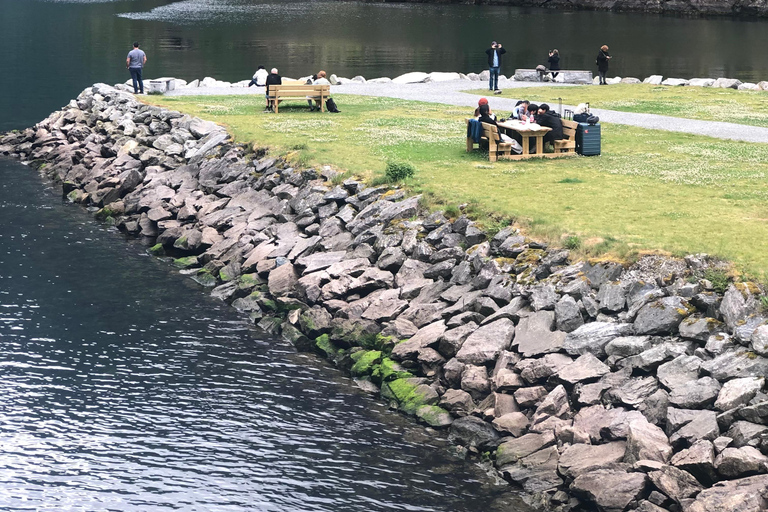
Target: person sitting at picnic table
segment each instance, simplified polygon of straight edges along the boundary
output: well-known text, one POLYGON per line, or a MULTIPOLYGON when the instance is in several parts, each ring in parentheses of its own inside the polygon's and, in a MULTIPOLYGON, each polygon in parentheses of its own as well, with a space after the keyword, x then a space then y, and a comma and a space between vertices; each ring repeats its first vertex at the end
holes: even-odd
POLYGON ((541 104, 538 108, 538 114, 535 119, 538 125, 551 128, 551 130, 544 135, 543 142, 545 143, 549 142, 553 144, 555 140, 561 140, 564 138, 562 121, 550 108, 547 104, 541 104))
POLYGON ((496 120, 496 115, 492 113, 487 99, 483 97, 481 97, 478 102, 478 106, 475 110, 474 113, 474 117, 477 118, 481 117, 480 108, 484 105, 488 106, 489 112, 488 110, 488 115, 491 119, 496 120))
POLYGON ((526 110, 526 114, 525 114, 527 117, 526 121, 531 122, 535 122, 535 116, 538 114, 539 106, 535 104, 529 104, 526 110))
POLYGON ((480 105, 478 108, 480 116, 478 122, 490 124, 496 126, 500 137, 502 142, 508 143, 513 141, 513 139, 501 131, 494 116, 491 114, 489 105, 487 104, 480 105))
POLYGON ((524 116, 526 116, 527 109, 530 104, 529 100, 519 100, 515 105, 514 109, 510 115, 510 118, 520 120, 522 120, 524 116))
MULTIPOLYGON (((326 78, 327 74, 324 70, 320 70, 316 75, 310 78, 307 82, 308 84, 317 85, 331 85, 329 80, 326 78)), ((316 106, 312 106, 312 97, 307 96, 307 101, 310 107, 310 111, 318 110, 319 112, 321 109, 321 100, 315 99, 316 106)))
POLYGON ((265 82, 266 88, 266 96, 267 106, 264 112, 275 112, 269 98, 270 94, 270 85, 282 85, 282 79, 278 72, 278 68, 272 68, 270 73, 267 77, 265 82))
POLYGON ((264 86, 266 84, 266 80, 269 74, 263 65, 259 65, 257 70, 254 74, 251 81, 247 87, 254 86, 254 85, 258 87, 264 86))

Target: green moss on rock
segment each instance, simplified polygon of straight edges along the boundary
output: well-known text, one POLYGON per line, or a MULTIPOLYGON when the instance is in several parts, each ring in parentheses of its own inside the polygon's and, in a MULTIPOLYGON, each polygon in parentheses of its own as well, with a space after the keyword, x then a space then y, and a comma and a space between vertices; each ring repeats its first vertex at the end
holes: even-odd
POLYGON ((382 393, 386 387, 391 392, 391 396, 397 401, 399 409, 408 414, 414 415, 419 408, 425 405, 430 405, 428 395, 419 388, 419 379, 397 379, 382 385, 382 393))
POLYGON ((452 418, 449 412, 439 406, 427 405, 417 408, 415 415, 422 421, 430 426, 438 428, 443 428, 449 426, 452 422, 452 418))
POLYGON ((164 248, 161 243, 160 245, 159 243, 149 248, 148 251, 151 255, 158 256, 163 256, 165 253, 164 248))
MULTIPOLYGON (((197 256, 188 256, 180 258, 174 259, 173 264, 180 268, 190 268, 198 265, 198 260, 197 256)), ((211 274, 207 271, 206 271, 209 275, 211 274)))
POLYGON ((382 358, 382 351, 372 350, 370 351, 360 351, 350 355, 355 362, 351 369, 351 373, 355 376, 369 375, 373 372, 374 366, 380 362, 382 358))

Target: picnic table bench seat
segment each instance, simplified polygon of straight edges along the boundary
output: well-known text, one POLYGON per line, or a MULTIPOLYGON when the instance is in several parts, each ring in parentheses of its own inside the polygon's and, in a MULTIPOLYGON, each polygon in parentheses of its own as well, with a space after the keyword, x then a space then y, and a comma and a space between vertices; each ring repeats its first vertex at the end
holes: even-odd
POLYGON ((330 85, 317 85, 298 83, 288 83, 290 84, 274 85, 269 86, 268 98, 275 113, 278 113, 278 108, 279 102, 287 100, 299 100, 306 101, 307 99, 318 100, 320 104, 321 111, 324 112, 326 100, 330 97, 330 85))
POLYGON ((576 147, 576 134, 578 127, 578 123, 567 119, 562 119, 564 139, 554 141, 553 143, 554 149, 556 153, 575 153, 576 147))

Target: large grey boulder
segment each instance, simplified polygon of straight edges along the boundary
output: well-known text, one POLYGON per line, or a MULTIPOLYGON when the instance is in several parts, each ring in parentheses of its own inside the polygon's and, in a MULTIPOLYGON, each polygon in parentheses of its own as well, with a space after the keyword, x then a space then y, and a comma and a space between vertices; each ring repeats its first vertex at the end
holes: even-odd
POLYGON ((411 217, 417 213, 419 196, 415 196, 399 202, 395 202, 382 200, 377 201, 364 208, 352 221, 347 224, 347 228, 352 234, 356 236, 377 224, 387 225, 393 220, 411 217))
POLYGON ((706 485, 710 485, 716 480, 716 476, 714 463, 715 457, 714 447, 712 442, 705 440, 701 440, 692 444, 690 448, 684 449, 672 456, 670 463, 674 466, 686 471, 691 474, 699 481, 706 485))
POLYGON ((741 80, 736 79, 724 78, 718 78, 713 82, 712 87, 719 88, 727 88, 738 89, 738 86, 742 84, 741 80))
POLYGON ((739 448, 725 448, 717 457, 715 461, 715 466, 718 473, 725 478, 735 478, 752 475, 758 473, 768 473, 768 458, 755 448, 748 446, 744 446, 739 448))
POLYGON ((529 433, 516 438, 505 438, 503 442, 497 447, 495 465, 499 468, 506 465, 516 463, 517 461, 556 443, 556 439, 553 431, 548 431, 540 434, 536 433, 529 433))
POLYGON ((568 333, 573 331, 584 324, 584 321, 579 307, 575 299, 569 295, 564 295, 555 305, 556 326, 557 330, 568 333))
POLYGON ((765 385, 765 381, 764 377, 744 377, 731 380, 725 383, 722 387, 714 404, 716 408, 722 411, 726 411, 748 403, 765 385))
POLYGON ((672 455, 673 450, 663 430, 644 419, 630 422, 627 431, 627 447, 626 454, 624 458, 625 463, 633 464, 640 460, 651 460, 663 463, 667 463, 672 455))
POLYGON ((571 491, 578 496, 596 504, 599 511, 622 511, 626 509, 630 502, 639 498, 645 492, 648 482, 647 476, 643 473, 629 473, 620 469, 600 469, 581 474, 573 482, 570 487, 571 491))
POLYGON ((656 373, 660 383, 668 389, 680 387, 692 381, 698 380, 700 365, 701 367, 702 360, 694 356, 682 355, 672 360, 659 366, 656 373))
POLYGON ((708 440, 712 441, 720 435, 720 430, 717 420, 717 415, 714 411, 706 410, 681 410, 670 406, 667 413, 667 427, 670 434, 670 443, 677 448, 685 448, 700 440, 708 440), (676 417, 680 417, 679 421, 676 417))
POLYGON ((649 336, 623 336, 614 339, 605 346, 605 353, 609 356, 614 356, 622 358, 637 355, 651 348, 652 344, 649 336))
POLYGON ((632 324, 621 324, 606 322, 592 322, 583 325, 567 335, 562 346, 569 355, 580 355, 586 353, 591 353, 597 357, 601 357, 605 355, 605 347, 608 343, 621 336, 628 336, 634 334, 634 328, 632 324))
POLYGON ((685 500, 696 496, 703 488, 701 484, 689 473, 683 470, 673 466, 663 466, 660 470, 651 472, 648 476, 653 484, 663 493, 674 500, 679 504, 685 500))
POLYGON ((481 365, 494 361, 503 350, 508 350, 515 333, 514 323, 508 319, 500 319, 495 322, 480 327, 466 339, 455 357, 461 362, 470 364, 481 365))
POLYGON ((768 356, 768 324, 758 326, 752 334, 750 340, 750 344, 754 352, 762 356, 768 356))
POLYGON ((556 446, 550 446, 534 453, 524 458, 517 463, 501 467, 500 472, 510 481, 522 487, 527 493, 538 493, 555 489, 564 483, 557 472, 557 465, 559 454, 556 446))
POLYGON ((768 426, 757 424, 747 421, 734 421, 724 435, 732 439, 731 447, 740 447, 750 445, 756 446, 760 439, 764 434, 768 434, 768 426))
POLYGON ((393 359, 402 361, 407 360, 415 360, 419 352, 423 348, 430 347, 437 344, 440 338, 446 329, 445 322, 441 320, 427 325, 418 330, 410 339, 397 344, 393 349, 391 354, 393 359))
POLYGON ((621 311, 624 307, 626 303, 626 292, 623 286, 619 283, 608 282, 602 285, 599 290, 596 299, 599 302, 601 310, 613 313, 621 311))
POLYGON ((553 311, 540 311, 520 319, 515 335, 514 345, 523 356, 528 357, 554 352, 558 352, 562 348, 566 333, 559 331, 553 331, 555 324, 555 315, 553 311))
POLYGON ((561 380, 572 385, 579 382, 597 379, 611 372, 610 368, 591 353, 587 353, 579 357, 571 363, 560 369, 557 373, 557 377, 561 380))
POLYGON ((719 394, 721 387, 720 383, 716 380, 710 377, 704 377, 693 382, 681 383, 672 389, 669 395, 669 403, 674 406, 685 409, 697 409, 709 407, 713 405, 719 394))
POLYGON ((487 396, 490 391, 490 382, 488 377, 487 368, 483 366, 467 365, 462 373, 461 382, 461 389, 469 393, 476 400, 482 400, 483 397, 487 396))
POLYGON ((732 330, 736 328, 738 324, 749 316, 759 311, 759 299, 760 291, 758 287, 752 283, 736 283, 730 285, 723 297, 720 307, 720 311, 725 322, 732 330))
POLYGON ((672 334, 677 332, 679 324, 695 310, 686 299, 676 296, 662 298, 642 307, 638 313, 634 323, 635 330, 637 334, 672 334))
POLYGON ((496 430, 488 423, 479 418, 472 416, 456 419, 452 424, 448 438, 449 442, 478 449, 480 451, 486 451, 496 449, 500 441, 500 436, 496 430))
POLYGON ((721 354, 709 361, 705 361, 702 365, 702 369, 708 373, 714 378, 722 382, 736 378, 751 377, 755 376, 768 375, 768 358, 757 356, 745 348, 737 348, 737 349, 725 352, 721 354))
POLYGON ((299 277, 293 265, 288 262, 270 271, 268 279, 268 285, 270 293, 273 297, 278 297, 295 296, 296 292, 296 287, 299 277))
POLYGON ((686 512, 763 512, 768 509, 768 475, 761 475, 740 479, 720 482, 711 487, 700 492, 694 502, 690 504, 686 512))
POLYGON ((569 478, 574 478, 594 468, 600 468, 620 462, 625 458, 626 443, 622 441, 618 441, 601 445, 579 444, 574 444, 564 450, 560 457, 558 468, 560 474, 569 478))

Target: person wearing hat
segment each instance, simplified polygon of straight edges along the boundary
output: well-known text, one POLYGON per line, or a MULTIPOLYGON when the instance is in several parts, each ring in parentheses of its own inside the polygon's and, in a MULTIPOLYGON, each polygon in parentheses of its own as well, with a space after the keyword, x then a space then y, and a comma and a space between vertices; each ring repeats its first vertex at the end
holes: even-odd
POLYGON ((506 53, 506 49, 503 48, 501 44, 499 44, 495 41, 492 41, 491 48, 487 49, 485 53, 487 54, 490 74, 489 83, 489 90, 494 91, 495 94, 500 94, 501 92, 498 87, 498 80, 501 63, 501 56, 506 53))
MULTIPOLYGON (((482 97, 478 102, 478 107, 475 109, 474 116, 476 118, 480 117, 480 108, 484 105, 488 106, 488 101, 486 98, 482 97)), ((488 107, 488 114, 491 118, 495 119, 497 117, 490 111, 490 107, 488 107)))
POLYGON ((607 75, 609 61, 611 57, 608 52, 609 48, 607 45, 603 45, 600 49, 596 59, 596 63, 598 68, 599 76, 599 80, 600 85, 606 85, 606 73, 607 75))

